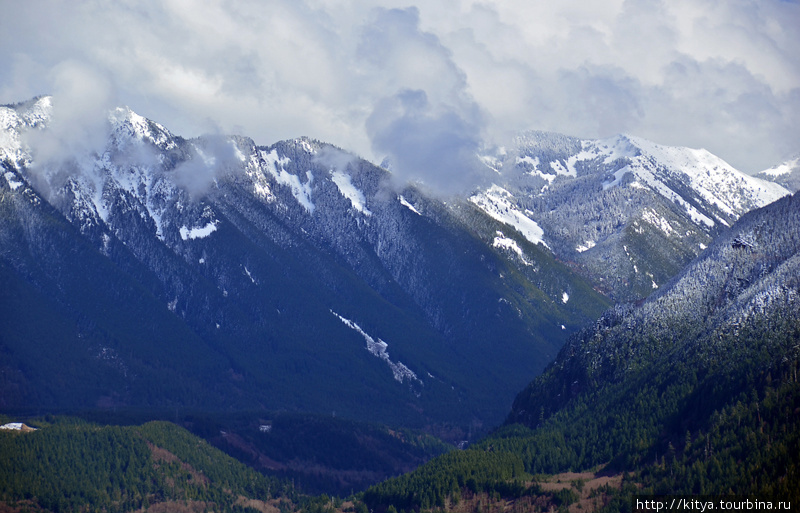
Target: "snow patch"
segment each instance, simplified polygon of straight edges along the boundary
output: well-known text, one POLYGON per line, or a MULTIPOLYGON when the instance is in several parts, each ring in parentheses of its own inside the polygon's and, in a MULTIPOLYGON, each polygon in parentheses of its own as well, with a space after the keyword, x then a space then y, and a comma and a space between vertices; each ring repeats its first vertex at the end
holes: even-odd
POLYGON ((596 242, 592 240, 587 240, 585 243, 576 247, 576 251, 580 253, 587 251, 592 248, 596 246, 596 242))
POLYGON ((387 350, 388 344, 380 339, 376 340, 368 334, 356 323, 341 316, 332 310, 329 311, 342 321, 345 325, 361 334, 364 338, 366 342, 368 351, 373 355, 383 360, 388 364, 392 371, 394 379, 401 383, 405 380, 414 380, 422 383, 413 371, 400 362, 395 363, 390 358, 387 350))
POLYGON ((539 167, 540 165, 540 161, 538 157, 524 156, 526 157, 517 157, 516 162, 517 165, 523 164, 527 167, 533 168, 526 174, 533 176, 538 177, 550 183, 557 177, 557 174, 547 173, 543 172, 539 167))
POLYGON ((351 177, 347 174, 340 171, 334 171, 332 174, 332 180, 337 186, 341 194, 350 201, 351 205, 358 211, 368 216, 372 216, 372 212, 366 208, 366 202, 364 194, 352 184, 351 177))
POLYGON ((614 172, 614 178, 612 181, 603 183, 603 189, 606 190, 610 188, 618 185, 624 177, 626 175, 630 172, 629 166, 626 166, 614 172))
POLYGON ((512 201, 513 197, 511 193, 501 187, 494 184, 486 191, 472 196, 468 199, 491 217, 499 221, 512 226, 517 230, 528 240, 534 244, 541 244, 549 248, 543 239, 544 232, 537 223, 518 210, 512 201))
POLYGON ((562 303, 566 304, 569 300, 570 297, 568 293, 567 292, 563 292, 562 297, 562 303))
POLYGON ((247 268, 246 266, 243 266, 245 273, 251 281, 253 284, 257 284, 251 273, 247 268))
POLYGON ((409 202, 401 195, 398 198, 401 204, 409 209, 418 215, 422 214, 409 202))
POLYGON ((269 186, 269 184, 265 183, 261 183, 255 182, 254 187, 255 193, 268 201, 274 200, 275 198, 269 186))
POLYGON ((193 228, 189 229, 185 225, 180 228, 180 234, 182 239, 185 240, 193 239, 204 238, 208 236, 216 230, 218 225, 218 221, 212 221, 202 227, 193 228))
POLYGON ((526 265, 529 266, 533 265, 526 257, 524 253, 515 240, 507 237, 501 231, 497 231, 493 243, 493 247, 511 251, 517 254, 522 262, 526 265))
POLYGON ((15 180, 16 176, 11 172, 5 172, 4 176, 7 182, 12 190, 15 190, 25 184, 22 182, 15 180))
POLYGON ((657 213, 655 210, 647 208, 642 213, 642 219, 652 225, 658 228, 667 235, 671 235, 674 231, 672 227, 668 221, 657 213))
POLYGON ((305 151, 310 154, 316 154, 316 151, 307 140, 303 139, 302 138, 299 142, 304 151, 305 151))
POLYGON ((8 423, 0 426, 0 430, 5 430, 26 431, 36 431, 38 428, 33 428, 28 426, 23 423, 19 422, 8 423))
POLYGON ((576 173, 574 169, 570 170, 566 168, 558 161, 554 161, 550 162, 551 168, 559 175, 565 175, 575 177, 576 173))
POLYGON ((294 197, 309 213, 313 213, 315 206, 311 200, 313 176, 312 172, 307 170, 306 177, 307 179, 305 183, 301 182, 299 177, 288 172, 284 168, 291 160, 287 157, 279 158, 277 152, 274 148, 270 153, 261 152, 261 155, 267 163, 267 169, 273 176, 278 183, 289 187, 294 197))
POLYGON ((535 172, 539 170, 540 161, 538 157, 524 156, 526 157, 517 157, 516 162, 517 165, 522 164, 527 164, 532 167, 535 172))

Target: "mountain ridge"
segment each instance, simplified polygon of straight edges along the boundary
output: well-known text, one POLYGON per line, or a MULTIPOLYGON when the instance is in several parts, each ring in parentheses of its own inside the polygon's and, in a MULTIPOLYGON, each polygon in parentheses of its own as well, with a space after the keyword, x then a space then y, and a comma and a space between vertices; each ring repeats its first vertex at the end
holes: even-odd
POLYGON ((552 133, 532 131, 520 134, 509 148, 498 148, 483 159, 496 170, 495 183, 488 190, 477 193, 470 199, 489 213, 512 208, 515 217, 537 225, 537 234, 563 262, 571 262, 599 289, 618 302, 641 300, 662 285, 704 249, 714 237, 747 211, 767 204, 789 193, 786 188, 741 173, 708 151, 664 146, 637 137, 621 135, 599 140, 586 140, 552 133))
POLYGON ((797 153, 779 164, 760 172, 754 175, 762 179, 776 183, 794 192, 800 189, 800 153, 797 153))
MULTIPOLYGON (((443 201, 415 187, 393 184, 390 172, 322 142, 304 137, 261 147, 247 137, 212 135, 186 140, 127 108, 112 109, 108 117, 108 136, 100 147, 76 150, 47 130, 54 99, 43 97, 1 109, 5 215, 23 227, 29 214, 51 227, 50 217, 62 215, 78 231, 81 245, 88 243, 105 263, 91 266, 116 284, 121 278, 144 303, 169 313, 150 316, 168 324, 171 314, 188 328, 215 376, 224 375, 218 398, 230 393, 243 399, 242 407, 307 408, 317 411, 338 400, 325 391, 323 375, 347 375, 346 367, 358 368, 359 379, 345 378, 361 395, 343 410, 358 417, 360 400, 396 419, 418 417, 418 422, 457 413, 465 424, 502 418, 504 407, 481 405, 493 396, 516 393, 532 370, 543 369, 569 335, 600 314, 610 304, 597 290, 626 301, 645 297, 672 277, 720 228, 760 199, 748 182, 705 151, 668 148, 627 136, 592 142, 555 134, 536 133, 519 136, 516 149, 495 159, 504 182, 470 196, 443 201), (675 161, 688 160, 699 176, 706 161, 742 187, 728 187, 730 206, 692 186, 681 192, 664 193, 665 180, 677 188, 676 170, 651 156, 660 152, 675 161), (396 413, 388 403, 427 401, 432 402, 396 413), (276 378, 285 374, 311 382, 293 388, 276 378), (392 400, 384 404, 364 383, 390 393, 392 400), (281 391, 269 400, 257 388, 281 391), (587 229, 601 235, 596 241, 580 234, 587 229), (464 364, 476 379, 465 379, 464 364)), ((67 318, 90 318, 105 308, 94 304, 81 277, 73 277, 73 296, 64 295, 59 275, 39 265, 31 294, 59 298, 50 313, 67 318)), ((99 332, 90 319, 91 338, 111 339, 115 344, 96 343, 95 358, 118 372, 138 364, 141 376, 155 372, 145 353, 129 349, 110 325, 99 332)), ((5 270, 20 273, 19 262, 42 259, 47 245, 30 245, 40 235, 28 230, 7 251, 5 270)), ((151 391, 146 399, 130 388, 130 373, 95 401, 119 406, 158 399, 151 391)), ((68 230, 47 231, 48 243, 59 249, 68 230)), ((209 379, 192 377, 193 387, 205 388, 209 379)), ((181 367, 178 353, 170 355, 173 371, 181 367)), ((82 267, 77 260, 63 274, 82 267)), ((120 297, 110 288, 104 297, 120 297)))
MULTIPOLYGON (((496 422, 504 407, 478 397, 509 396, 523 383, 530 366, 542 368, 568 334, 608 306, 606 300, 548 252, 530 248, 537 266, 553 272, 541 273, 535 286, 519 270, 522 266, 511 256, 478 238, 463 222, 462 214, 488 227, 497 223, 476 210, 459 214, 414 188, 390 188, 388 172, 329 145, 305 137, 261 147, 246 137, 209 136, 188 141, 125 108, 111 112, 109 137, 99 150, 63 160, 36 161, 35 136, 48 137, 46 120, 3 109, 4 131, 2 198, 9 227, 37 220, 57 228, 42 235, 29 231, 7 248, 6 263, 10 272, 20 272, 19 261, 38 261, 47 250, 61 251, 72 243, 92 246, 98 274, 94 289, 123 279, 147 290, 136 296, 163 315, 189 329, 213 371, 203 378, 180 366, 180 355, 170 353, 172 372, 196 393, 212 385, 208 407, 297 408, 320 412, 330 409, 359 418, 421 425, 455 419, 463 426, 496 422), (327 383, 335 375, 351 393, 344 397, 327 383), (418 379, 401 383, 393 371, 408 368, 418 379), (46 221, 40 208, 63 220, 46 221), (45 245, 31 246, 30 239, 47 239, 45 245), (570 303, 559 300, 570 289, 570 303), (228 394, 238 399, 232 402, 220 399, 228 394)), ((109 384, 110 391, 90 400, 109 405, 165 405, 157 392, 132 388, 130 383, 158 371, 147 357, 148 334, 133 327, 133 341, 90 323, 78 338, 110 339, 111 343, 92 342, 129 373, 109 384)), ((36 293, 57 298, 52 314, 89 319, 104 308, 87 291, 86 276, 72 275, 81 266, 77 260, 36 268, 36 293), (73 279, 73 289, 59 284, 58 268, 73 279)), ((25 339, 23 327, 18 339, 4 344, 13 361, 25 339)), ((45 112, 50 98, 41 98, 24 108, 45 112)), ((185 391, 167 395, 179 405, 185 391)), ((109 309, 124 317, 124 309, 109 309)), ((37 385, 51 388, 52 380, 37 385)))
MULTIPOLYGON (((608 463, 611 469, 635 470, 637 478, 657 492, 720 493, 746 482, 752 491, 790 490, 797 466, 772 467, 767 478, 747 481, 775 451, 795 450, 798 436, 780 430, 796 402, 798 291, 798 193, 747 213, 748 187, 735 173, 730 211, 677 177, 675 170, 633 147, 655 145, 629 136, 593 146, 567 136, 539 135, 530 154, 506 152, 497 183, 468 197, 442 201, 415 187, 387 188, 389 172, 314 139, 300 138, 260 147, 246 137, 215 136, 186 140, 124 108, 102 151, 42 166, 11 131, 2 132, 0 195, 0 313, 9 320, 0 333, 0 392, 4 408, 147 408, 237 411, 304 411, 450 431, 452 442, 481 434, 502 415, 525 426, 504 426, 468 451, 457 451, 407 478, 388 481, 366 493, 365 502, 381 511, 391 504, 445 503, 442 494, 484 491, 515 498, 526 492, 528 473, 555 472, 608 463), (624 258, 629 275, 610 285, 599 278, 615 277, 619 262, 599 268, 604 258, 624 258), (729 431, 752 428, 746 449, 725 445, 729 431), (716 480, 721 467, 745 469, 726 480, 716 480), (427 491, 415 494, 406 484, 420 477, 427 491), (595 288, 624 300, 614 308, 595 288), (501 398, 518 394, 510 410, 501 398)), ((33 112, 27 129, 43 129, 45 121, 33 112)), ((552 493, 556 506, 569 499, 552 493)), ((0 121, 12 118, 0 107, 0 121)))

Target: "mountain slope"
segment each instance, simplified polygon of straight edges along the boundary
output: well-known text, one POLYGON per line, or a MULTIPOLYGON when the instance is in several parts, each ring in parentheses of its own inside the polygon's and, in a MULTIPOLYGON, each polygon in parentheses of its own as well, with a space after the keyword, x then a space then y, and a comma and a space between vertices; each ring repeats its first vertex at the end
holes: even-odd
POLYGON ((466 202, 457 211, 413 188, 395 189, 387 171, 326 144, 304 138, 263 147, 244 137, 210 136, 189 140, 173 135, 166 128, 123 107, 109 114, 105 143, 98 149, 45 158, 53 107, 53 99, 46 97, 0 109, 3 132, 0 202, 4 211, 2 268, 25 301, 9 292, 3 316, 30 311, 61 326, 42 334, 29 315, 4 334, 2 349, 9 375, 7 407, 53 407, 82 405, 285 409, 339 414, 362 419, 412 425, 453 422, 463 427, 499 422, 515 392, 527 381, 531 369, 542 369, 568 336, 605 309, 609 303, 583 279, 541 247, 525 246, 526 260, 477 236, 464 220, 498 231, 508 229, 466 202), (64 403, 63 382, 95 383, 64 403), (113 369, 104 374, 82 375, 102 364, 113 369), (56 355, 66 359, 72 371, 61 370, 56 355), (38 353, 24 349, 35 338, 38 353))
POLYGON ((542 239, 562 261, 571 262, 600 289, 618 301, 636 300, 647 296, 665 283, 706 247, 712 239, 744 213, 767 204, 790 192, 779 185, 745 175, 705 150, 662 146, 640 138, 623 135, 601 140, 583 140, 551 133, 529 132, 518 136, 510 148, 504 148, 484 157, 484 161, 498 172, 494 186, 470 199, 491 215, 501 212, 536 226, 538 233, 533 239, 542 239))
POLYGON ((631 377, 648 377, 647 370, 663 372, 675 367, 680 359, 692 362, 698 379, 730 377, 742 372, 755 373, 778 364, 786 357, 791 361, 797 358, 798 325, 800 304, 798 300, 800 254, 800 196, 795 194, 744 216, 733 229, 717 238, 709 249, 661 291, 637 308, 619 307, 609 312, 565 346, 554 364, 524 392, 518 396, 509 420, 534 425, 582 394, 606 385, 628 382, 631 377))
POLYGON ((617 307, 568 342, 551 365, 517 396, 506 425, 469 449, 459 462, 446 455, 407 475, 377 485, 366 492, 363 500, 377 512, 391 506, 410 508, 443 506, 478 493, 515 501, 540 496, 559 507, 563 502, 531 474, 574 472, 604 466, 604 476, 627 473, 618 490, 607 489, 598 504, 582 504, 582 508, 607 506, 611 512, 630 504, 630 494, 753 494, 797 501, 800 478, 796 455, 800 453, 800 383, 797 378, 800 364, 800 193, 744 215, 679 275, 638 307, 617 307))

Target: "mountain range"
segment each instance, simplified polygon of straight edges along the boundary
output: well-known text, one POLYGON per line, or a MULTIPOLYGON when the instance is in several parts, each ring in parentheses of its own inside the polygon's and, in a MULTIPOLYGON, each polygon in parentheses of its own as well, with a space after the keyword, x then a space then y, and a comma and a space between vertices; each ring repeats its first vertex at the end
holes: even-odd
MULTIPOLYGON (((798 500, 800 324, 800 194, 791 195, 792 160, 753 178, 705 151, 664 146, 626 134, 595 141, 542 132, 521 133, 511 144, 479 155, 488 170, 488 182, 465 195, 441 198, 418 184, 398 184, 390 171, 323 142, 303 137, 261 147, 247 137, 212 135, 187 140, 126 108, 113 109, 93 146, 71 146, 53 119, 53 97, 0 107, 0 317, 0 408, 7 413, 93 412, 95 418, 172 418, 254 467, 336 491, 363 486, 446 451, 411 473, 383 482, 354 498, 349 510, 483 510, 510 505, 520 510, 559 508, 629 510, 631 494, 759 494, 798 500), (423 429, 449 441, 474 440, 467 450, 454 451, 417 431, 391 429, 341 418, 423 429)), ((297 493, 285 482, 259 478, 167 422, 115 429, 47 417, 36 420, 36 433, 2 433, 6 454, 4 499, 47 509, 80 508, 87 500, 132 509, 173 501, 209 506, 296 509, 297 493), (34 460, 44 451, 71 473, 69 495, 39 479, 36 490, 13 466, 34 460), (116 484, 95 494, 80 465, 104 470, 116 484), (85 447, 99 448, 94 459, 69 456, 85 447), (118 467, 91 463, 121 458, 136 464, 118 467)), ((340 511, 344 506, 325 497, 306 505, 306 511, 340 511)))
POLYGON ((636 301, 646 297, 666 282, 706 248, 711 240, 727 228, 744 213, 772 202, 791 192, 782 186, 745 175, 708 151, 660 145, 637 137, 622 135, 600 140, 585 140, 551 133, 529 132, 517 136, 510 148, 501 148, 483 158, 486 163, 498 170, 499 179, 490 189, 470 198, 492 215, 503 202, 513 205, 516 216, 527 216, 538 224, 543 239, 561 261, 570 262, 599 289, 617 302, 636 301))
POLYGON ((661 146, 629 135, 594 142, 539 132, 520 134, 513 145, 480 155, 497 180, 462 197, 441 198, 418 186, 396 183, 389 171, 323 142, 302 138, 261 146, 246 137, 213 135, 187 140, 125 107, 110 111, 100 144, 86 151, 51 151, 64 146, 51 127, 54 98, 44 97, 0 108, 0 156, 4 180, 0 180, 0 271, 3 275, 0 397, 4 408, 192 408, 205 410, 260 409, 336 413, 352 418, 415 426, 456 424, 456 438, 495 425, 506 415, 514 395, 552 360, 564 342, 615 302, 641 300, 666 283, 741 215, 789 193, 784 187, 744 175, 705 151, 661 146))
POLYGON ((5 408, 182 407, 208 410, 257 409, 322 412, 360 419, 419 426, 451 422, 476 429, 502 420, 515 392, 555 354, 568 335, 601 313, 610 302, 542 246, 535 246, 467 202, 457 211, 412 187, 395 188, 387 171, 331 146, 305 138, 260 147, 247 138, 210 136, 188 141, 123 107, 109 114, 106 137, 97 150, 39 164, 29 141, 48 135, 52 98, 46 97, 3 109, 2 252, 4 330, 2 334, 3 399, 5 408), (472 225, 518 238, 535 270, 475 235, 472 225))

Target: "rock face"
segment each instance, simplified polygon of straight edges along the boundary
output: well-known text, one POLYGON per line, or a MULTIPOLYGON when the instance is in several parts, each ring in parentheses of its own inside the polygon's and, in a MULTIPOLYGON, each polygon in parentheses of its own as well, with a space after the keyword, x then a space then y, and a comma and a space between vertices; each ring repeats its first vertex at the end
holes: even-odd
POLYGON ((0 298, 4 327, 0 341, 1 399, 4 407, 145 407, 220 409, 260 408, 331 412, 372 420, 419 425, 432 423, 495 424, 505 414, 515 391, 552 359, 567 337, 610 305, 585 279, 555 258, 545 244, 537 244, 470 201, 439 201, 412 187, 393 184, 389 172, 329 145, 303 138, 261 147, 245 137, 210 136, 187 140, 123 107, 110 112, 102 143, 90 149, 63 148, 50 128, 52 98, 46 97, 0 109, 0 271, 4 285, 0 298))

